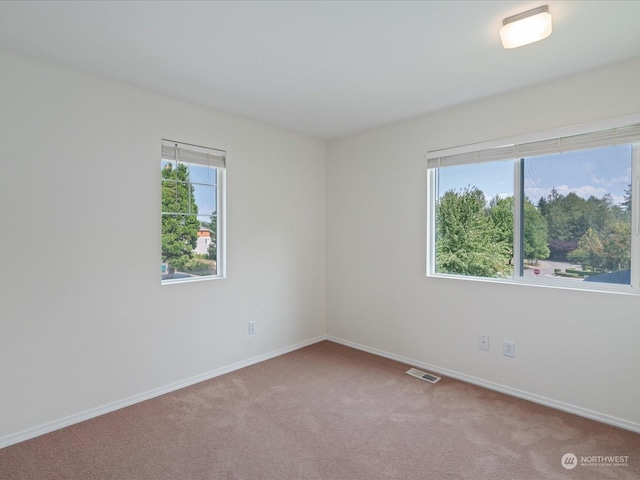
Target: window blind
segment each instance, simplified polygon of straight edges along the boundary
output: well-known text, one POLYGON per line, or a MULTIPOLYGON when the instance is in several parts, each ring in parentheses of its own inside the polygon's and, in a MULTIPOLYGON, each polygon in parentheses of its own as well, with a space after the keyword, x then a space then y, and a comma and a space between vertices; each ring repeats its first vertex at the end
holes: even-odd
POLYGON ((439 152, 446 152, 446 150, 427 152, 428 168, 433 168, 501 160, 525 158, 529 157, 602 147, 622 145, 640 142, 640 124, 626 126, 580 134, 525 143, 500 146, 476 150, 470 145, 469 150, 450 155, 439 155, 439 152))
POLYGON ((226 167, 226 152, 219 150, 191 145, 167 140, 162 140, 162 159, 167 160, 198 164, 223 169, 226 167))

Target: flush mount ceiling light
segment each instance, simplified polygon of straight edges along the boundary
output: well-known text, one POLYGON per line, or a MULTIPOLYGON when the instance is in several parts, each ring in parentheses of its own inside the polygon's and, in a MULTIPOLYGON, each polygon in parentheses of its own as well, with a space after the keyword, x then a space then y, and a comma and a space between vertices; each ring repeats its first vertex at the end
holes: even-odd
POLYGON ((510 49, 529 44, 543 39, 549 36, 552 32, 552 18, 547 5, 545 5, 534 9, 509 17, 503 20, 503 25, 500 31, 500 35, 504 48, 510 49))

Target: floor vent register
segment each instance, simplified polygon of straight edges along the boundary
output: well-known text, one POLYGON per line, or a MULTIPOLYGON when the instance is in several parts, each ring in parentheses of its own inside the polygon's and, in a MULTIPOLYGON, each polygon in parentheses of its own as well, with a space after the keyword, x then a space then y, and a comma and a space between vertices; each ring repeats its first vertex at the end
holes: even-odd
POLYGON ((413 368, 411 368, 405 373, 412 376, 426 381, 432 383, 436 383, 442 378, 435 375, 413 368))

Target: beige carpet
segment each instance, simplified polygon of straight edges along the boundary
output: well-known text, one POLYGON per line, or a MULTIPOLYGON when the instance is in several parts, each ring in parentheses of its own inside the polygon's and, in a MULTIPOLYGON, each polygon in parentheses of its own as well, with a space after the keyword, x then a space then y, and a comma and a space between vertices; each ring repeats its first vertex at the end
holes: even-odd
POLYGON ((408 366, 326 341, 294 352, 143 403, 0 450, 0 478, 45 480, 66 479, 271 479, 276 480, 299 479, 433 479, 437 480, 470 479, 640 479, 640 435, 446 378, 433 385, 404 374, 408 366), (627 465, 580 464, 582 456, 608 456, 629 456, 627 465), (575 453, 579 465, 569 471, 560 464, 564 453, 575 453))

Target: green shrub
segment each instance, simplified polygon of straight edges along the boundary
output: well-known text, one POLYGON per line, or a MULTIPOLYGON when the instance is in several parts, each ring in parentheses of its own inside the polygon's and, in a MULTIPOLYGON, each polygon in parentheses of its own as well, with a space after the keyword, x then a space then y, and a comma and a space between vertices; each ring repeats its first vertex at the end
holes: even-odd
POLYGON ((580 270, 568 268, 564 270, 567 272, 565 273, 573 274, 577 275, 575 276, 583 277, 592 275, 597 272, 585 270, 580 270))
POLYGON ((574 273, 573 273, 560 272, 556 274, 557 276, 569 278, 580 278, 580 276, 574 273))
POLYGON ((214 275, 213 265, 209 262, 198 258, 194 258, 187 261, 183 268, 183 271, 190 274, 202 276, 210 275, 214 275))

